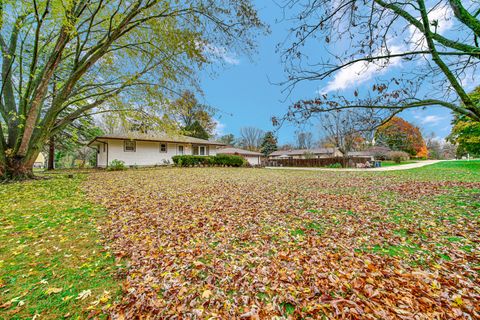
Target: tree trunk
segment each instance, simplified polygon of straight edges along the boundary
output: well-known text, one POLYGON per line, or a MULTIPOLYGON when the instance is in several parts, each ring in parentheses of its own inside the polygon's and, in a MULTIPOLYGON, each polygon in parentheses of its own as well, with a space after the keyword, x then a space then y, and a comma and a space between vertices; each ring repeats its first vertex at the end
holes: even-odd
POLYGON ((31 163, 24 157, 19 157, 15 158, 7 158, 6 163, 0 163, 0 180, 21 180, 30 179, 34 177, 33 172, 33 163, 31 163))
POLYGON ((48 163, 47 170, 54 170, 54 166, 55 150, 55 143, 54 136, 51 136, 49 140, 49 148, 48 159, 48 163))

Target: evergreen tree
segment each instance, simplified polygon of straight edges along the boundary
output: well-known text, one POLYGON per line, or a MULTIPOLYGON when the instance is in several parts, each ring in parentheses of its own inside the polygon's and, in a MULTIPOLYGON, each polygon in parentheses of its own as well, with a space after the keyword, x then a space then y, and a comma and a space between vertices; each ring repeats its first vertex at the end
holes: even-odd
POLYGON ((184 131, 186 131, 185 135, 192 137, 208 140, 210 136, 208 132, 203 128, 199 121, 196 120, 184 128, 184 131))
POLYGON ((277 142, 277 140, 273 133, 274 132, 268 131, 264 136, 261 145, 261 152, 266 156, 267 156, 278 149, 277 142))
POLYGON ((218 140, 218 141, 230 146, 234 146, 235 144, 235 136, 232 134, 228 134, 221 136, 218 140))

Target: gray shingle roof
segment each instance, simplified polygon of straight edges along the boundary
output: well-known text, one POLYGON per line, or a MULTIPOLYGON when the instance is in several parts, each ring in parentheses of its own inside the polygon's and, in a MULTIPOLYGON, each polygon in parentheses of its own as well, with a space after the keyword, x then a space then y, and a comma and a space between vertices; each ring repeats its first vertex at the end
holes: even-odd
POLYGON ((235 154, 244 155, 259 156, 263 156, 263 154, 262 153, 246 150, 241 149, 237 148, 230 147, 226 148, 225 148, 217 150, 217 153, 222 154, 235 154))
POLYGON ((373 156, 373 153, 368 151, 352 151, 347 154, 351 156, 364 157, 369 157, 373 156))
POLYGON ((198 144, 212 145, 225 146, 225 144, 220 142, 191 137, 180 135, 169 134, 156 132, 143 133, 139 132, 127 132, 129 133, 117 134, 109 134, 98 136, 88 144, 90 144, 97 140, 108 139, 131 140, 153 141, 166 142, 176 142, 198 144))
POLYGON ((280 156, 284 155, 291 156, 297 155, 312 154, 332 154, 335 152, 335 148, 315 148, 313 149, 304 149, 286 150, 282 150, 276 151, 271 153, 270 156, 280 156))

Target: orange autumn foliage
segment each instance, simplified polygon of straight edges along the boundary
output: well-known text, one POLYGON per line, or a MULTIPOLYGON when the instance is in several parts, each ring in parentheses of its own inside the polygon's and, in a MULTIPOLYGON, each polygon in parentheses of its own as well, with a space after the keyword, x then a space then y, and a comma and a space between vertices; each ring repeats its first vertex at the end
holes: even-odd
POLYGON ((393 117, 392 119, 377 129, 376 136, 376 140, 392 149, 406 152, 415 157, 427 157, 428 153, 426 145, 419 128, 413 125, 407 121, 399 117, 393 117))
POLYGON ((419 152, 417 153, 415 157, 420 158, 427 158, 428 156, 428 150, 426 145, 424 142, 424 144, 421 148, 419 152))

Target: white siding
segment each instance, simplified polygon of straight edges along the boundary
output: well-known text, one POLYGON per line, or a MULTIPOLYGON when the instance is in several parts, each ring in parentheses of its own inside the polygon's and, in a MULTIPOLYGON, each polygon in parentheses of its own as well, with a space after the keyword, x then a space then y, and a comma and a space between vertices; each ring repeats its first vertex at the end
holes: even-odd
MULTIPOLYGON (((115 159, 123 161, 127 167, 135 165, 142 166, 164 165, 167 160, 171 164, 173 164, 172 157, 180 154, 178 151, 178 146, 184 146, 184 155, 192 155, 192 145, 188 143, 167 143, 167 152, 160 152, 160 146, 161 142, 147 141, 136 141, 136 148, 135 152, 129 151, 124 151, 124 140, 108 139, 110 140, 105 140, 108 144, 108 162, 110 163, 115 159)), ((99 146, 100 152, 98 155, 98 167, 105 167, 107 154, 103 150, 101 142, 99 146)), ((209 155, 216 155, 216 146, 207 146, 209 149, 209 155)))
POLYGON ((214 156, 217 155, 217 147, 215 146, 209 146, 209 154, 210 156, 214 156))
POLYGON ((243 156, 248 162, 250 165, 255 166, 262 164, 260 162, 260 157, 258 156, 243 156))

